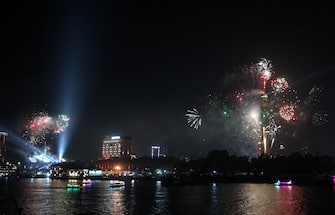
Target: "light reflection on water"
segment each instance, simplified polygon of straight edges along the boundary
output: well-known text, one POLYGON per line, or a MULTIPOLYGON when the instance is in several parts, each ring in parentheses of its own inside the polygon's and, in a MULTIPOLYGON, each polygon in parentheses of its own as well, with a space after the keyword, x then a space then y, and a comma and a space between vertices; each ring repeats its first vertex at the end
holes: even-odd
POLYGON ((255 215, 262 214, 298 215, 313 214, 334 214, 335 210, 335 191, 334 187, 321 186, 302 186, 276 187, 271 184, 255 184, 247 183, 243 184, 235 183, 230 184, 218 183, 188 186, 171 186, 165 187, 158 181, 133 181, 128 183, 123 187, 109 187, 109 181, 92 180, 91 186, 85 186, 78 190, 73 189, 69 190, 66 189, 67 181, 46 179, 22 179, 14 183, 6 184, 0 183, 0 196, 12 196, 18 200, 19 206, 23 207, 24 214, 60 214, 64 215, 69 214, 226 214, 230 215, 239 214, 255 215))

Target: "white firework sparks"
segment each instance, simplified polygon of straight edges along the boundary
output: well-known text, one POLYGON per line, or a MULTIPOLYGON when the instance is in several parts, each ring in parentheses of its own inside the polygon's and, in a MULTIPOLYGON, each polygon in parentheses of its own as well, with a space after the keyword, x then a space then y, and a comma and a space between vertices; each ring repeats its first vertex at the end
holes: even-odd
POLYGON ((251 65, 246 68, 246 72, 250 75, 254 81, 254 83, 258 85, 264 92, 267 82, 275 72, 273 71, 272 62, 269 60, 265 58, 260 58, 258 62, 251 65))
POLYGON ((201 115, 200 115, 198 110, 194 108, 191 110, 187 110, 187 113, 184 115, 189 118, 187 118, 187 122, 189 123, 190 127, 192 127, 196 129, 198 129, 201 125, 201 115))
POLYGON ((315 126, 319 127, 320 126, 326 125, 324 124, 328 123, 328 114, 324 111, 319 111, 315 113, 314 113, 312 117, 312 122, 315 126))
POLYGON ((25 129, 23 135, 23 137, 27 139, 31 144, 44 144, 46 143, 46 139, 48 135, 57 135, 62 133, 68 126, 70 118, 68 116, 64 115, 59 115, 56 117, 51 117, 48 113, 48 112, 44 110, 36 112, 33 112, 31 116, 27 117, 27 124, 25 125, 25 129))
MULTIPOLYGON (((315 86, 309 91, 306 100, 301 100, 296 90, 291 87, 285 78, 277 77, 273 77, 275 73, 272 67, 271 61, 261 57, 258 62, 243 68, 242 72, 227 76, 223 90, 218 92, 212 92, 206 96, 206 100, 201 100, 204 104, 204 111, 201 117, 198 110, 194 108, 187 111, 187 121, 190 126, 196 129, 200 127, 202 119, 206 120, 206 125, 202 134, 210 135, 212 139, 225 145, 227 149, 243 154, 254 155, 259 153, 263 154, 270 155, 276 141, 287 137, 289 132, 293 137, 297 136, 291 126, 297 126, 311 118, 312 122, 315 126, 322 126, 328 123, 328 114, 324 111, 320 111, 313 114, 311 109, 315 109, 320 100, 322 88, 315 86)), ((277 143, 280 144, 280 150, 284 148, 282 143, 277 143)))

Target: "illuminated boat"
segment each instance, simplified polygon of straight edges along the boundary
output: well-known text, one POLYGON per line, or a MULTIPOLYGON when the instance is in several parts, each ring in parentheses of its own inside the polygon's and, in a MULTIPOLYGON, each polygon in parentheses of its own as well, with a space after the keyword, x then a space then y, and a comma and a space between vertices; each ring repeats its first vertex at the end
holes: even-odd
POLYGON ((110 183, 110 187, 120 187, 125 186, 125 182, 120 180, 111 180, 110 183))
POLYGON ((91 179, 83 179, 82 184, 83 187, 91 187, 92 183, 91 179))
POLYGON ((82 185, 77 183, 68 183, 67 186, 67 188, 73 188, 78 189, 82 188, 82 185))
POLYGON ((292 181, 291 180, 285 181, 281 181, 279 180, 273 184, 276 186, 291 186, 292 185, 292 181))
POLYGON ((83 179, 82 184, 91 184, 92 183, 91 179, 83 179))

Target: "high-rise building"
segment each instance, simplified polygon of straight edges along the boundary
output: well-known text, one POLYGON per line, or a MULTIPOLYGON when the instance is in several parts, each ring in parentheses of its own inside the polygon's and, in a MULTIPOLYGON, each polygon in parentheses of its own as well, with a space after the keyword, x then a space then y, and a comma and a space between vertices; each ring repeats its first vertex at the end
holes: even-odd
POLYGON ((159 158, 160 156, 160 146, 154 145, 151 147, 151 157, 154 158, 154 157, 159 158))
POLYGON ((102 146, 102 155, 103 159, 119 158, 130 157, 131 151, 131 137, 126 136, 120 137, 122 136, 112 136, 108 135, 103 139, 102 146))
POLYGON ((156 145, 152 145, 151 148, 151 157, 154 158, 166 157, 167 155, 167 149, 164 147, 163 147, 156 145))
POLYGON ((5 147, 6 139, 8 135, 8 133, 6 132, 0 132, 0 162, 4 163, 5 159, 5 153, 6 149, 5 147))

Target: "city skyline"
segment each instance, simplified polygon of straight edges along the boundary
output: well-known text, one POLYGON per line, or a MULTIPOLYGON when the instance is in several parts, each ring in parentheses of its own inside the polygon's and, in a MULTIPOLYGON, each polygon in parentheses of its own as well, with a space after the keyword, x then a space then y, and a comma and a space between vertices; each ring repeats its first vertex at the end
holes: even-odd
MULTIPOLYGON (((62 138, 65 143, 64 156, 72 159, 93 160, 100 157, 103 138, 107 135, 131 136, 134 154, 151 156, 151 145, 160 145, 168 148, 169 155, 203 157, 212 149, 225 150, 237 155, 252 155, 248 149, 222 131, 224 126, 221 121, 209 121, 204 118, 200 127, 196 129, 190 127, 185 116, 186 111, 196 107, 205 116, 204 107, 209 95, 223 94, 227 96, 246 81, 241 76, 241 68, 264 58, 271 60, 276 75, 285 77, 303 100, 314 89, 322 89, 318 110, 327 112, 327 123, 317 127, 307 120, 297 126, 290 125, 277 132, 278 139, 290 150, 295 151, 306 145, 311 153, 335 155, 335 147, 331 140, 334 127, 332 81, 334 69, 333 14, 331 8, 324 6, 289 4, 257 5, 245 4, 193 6, 142 4, 94 2, 60 2, 26 3, 9 6, 5 17, 7 21, 4 53, 6 57, 5 68, 6 76, 1 88, 3 104, 0 108, 0 129, 22 137, 28 115, 45 109, 51 115, 65 114, 71 119, 64 133, 48 141, 54 146, 62 138)), ((301 111, 302 116, 307 116, 307 111, 301 111)))

